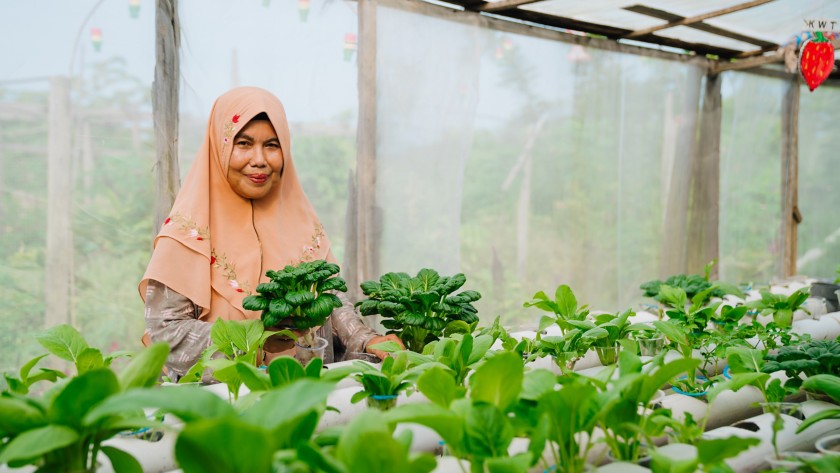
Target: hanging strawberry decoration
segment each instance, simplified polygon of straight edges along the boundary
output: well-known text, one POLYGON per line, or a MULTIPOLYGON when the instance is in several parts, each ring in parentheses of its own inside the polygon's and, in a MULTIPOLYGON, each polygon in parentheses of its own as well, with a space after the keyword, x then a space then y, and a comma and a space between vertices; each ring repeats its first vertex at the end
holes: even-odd
POLYGON ((822 32, 815 32, 816 38, 806 43, 802 48, 800 54, 800 70, 811 91, 813 91, 828 77, 832 70, 834 65, 834 47, 825 37, 822 32))

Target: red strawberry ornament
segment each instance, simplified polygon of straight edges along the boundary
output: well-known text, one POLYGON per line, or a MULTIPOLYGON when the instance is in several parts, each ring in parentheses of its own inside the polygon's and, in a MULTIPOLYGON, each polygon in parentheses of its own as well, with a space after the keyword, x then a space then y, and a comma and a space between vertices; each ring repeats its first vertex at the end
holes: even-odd
POLYGON ((828 77, 832 70, 834 65, 834 46, 823 36, 822 32, 816 32, 816 38, 806 43, 800 53, 800 70, 802 75, 812 92, 828 77))

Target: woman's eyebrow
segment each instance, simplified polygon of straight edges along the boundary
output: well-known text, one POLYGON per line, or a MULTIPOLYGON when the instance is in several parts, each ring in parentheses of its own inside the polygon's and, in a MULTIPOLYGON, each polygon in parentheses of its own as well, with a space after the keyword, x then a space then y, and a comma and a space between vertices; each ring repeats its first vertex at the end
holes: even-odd
POLYGON ((255 141, 254 138, 244 133, 243 133, 239 135, 238 134, 237 140, 242 139, 248 140, 251 141, 255 141))

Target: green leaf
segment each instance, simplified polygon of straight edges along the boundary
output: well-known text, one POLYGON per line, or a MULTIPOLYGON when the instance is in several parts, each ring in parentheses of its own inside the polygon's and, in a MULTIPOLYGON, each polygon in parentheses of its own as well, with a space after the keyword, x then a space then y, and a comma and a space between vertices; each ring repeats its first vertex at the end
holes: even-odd
POLYGON ((315 471, 327 473, 348 473, 340 463, 326 454, 318 447, 309 442, 307 443, 301 443, 297 448, 297 457, 312 467, 315 471))
POLYGON ((321 371, 323 367, 323 359, 319 358, 315 358, 308 363, 305 368, 305 374, 307 378, 320 379, 321 375, 321 371))
POLYGON ((55 450, 63 448, 73 444, 79 440, 79 434, 74 430, 64 425, 48 425, 43 427, 21 433, 6 444, 0 454, 0 464, 5 464, 13 462, 29 461, 40 458, 44 455, 55 450))
POLYGON ((467 412, 465 427, 466 448, 476 457, 483 458, 506 456, 507 450, 514 435, 513 429, 505 415, 494 405, 481 403, 471 405, 467 412))
POLYGON ((49 355, 48 354, 44 354, 33 358, 22 366, 19 372, 20 378, 22 381, 27 382, 31 369, 42 359, 49 355))
POLYGON ((393 425, 400 423, 416 423, 428 427, 437 432, 450 448, 456 451, 463 451, 464 420, 451 410, 436 404, 426 403, 410 403, 408 404, 400 405, 384 413, 386 421, 393 425))
POLYGON ((420 270, 417 274, 416 279, 420 282, 420 286, 422 291, 430 291, 440 279, 439 273, 431 269, 425 268, 420 270))
POLYGON ((761 443, 761 440, 757 438, 743 438, 735 436, 731 436, 727 438, 715 439, 700 439, 697 445, 698 457, 699 462, 707 468, 711 466, 719 464, 725 460, 736 456, 748 449, 761 443))
MULTIPOLYGON (((269 311, 271 315, 277 317, 281 319, 286 317, 290 315, 294 309, 294 306, 283 299, 275 298, 270 301, 269 306, 269 311)), ((277 324, 270 324, 266 323, 266 326, 272 326, 277 324)))
POLYGON ((43 333, 35 336, 39 343, 52 354, 62 359, 75 363, 79 355, 89 345, 74 327, 64 324, 50 328, 43 333))
POLYGON ((803 382, 802 387, 804 390, 813 391, 824 393, 831 397, 834 402, 840 404, 840 380, 837 376, 826 374, 817 374, 819 375, 810 376, 803 382))
POLYGON ((527 453, 521 453, 511 457, 505 458, 490 458, 484 463, 489 473, 528 473, 531 461, 531 454, 526 452, 527 453))
POLYGON ((199 419, 220 417, 234 415, 234 411, 229 403, 210 391, 205 389, 189 385, 181 385, 156 389, 136 389, 112 396, 90 410, 84 419, 85 425, 93 425, 112 415, 119 415, 129 411, 147 408, 161 409, 174 415, 186 422, 191 422, 199 419))
POLYGON ((822 420, 827 419, 840 419, 840 409, 827 409, 818 412, 810 416, 803 421, 799 426, 796 433, 799 433, 805 430, 814 424, 822 420))
POLYGON ((454 377, 446 370, 440 367, 436 366, 425 371, 417 380, 417 387, 430 401, 443 407, 448 407, 453 400, 464 396, 465 390, 464 388, 456 384, 454 377))
POLYGON ((104 368, 104 361, 102 353, 99 349, 89 347, 82 350, 77 356, 76 363, 77 372, 81 374, 95 369, 104 368))
POLYGON ((161 375, 163 367, 169 354, 169 345, 166 343, 155 343, 142 351, 134 357, 122 372, 119 377, 119 383, 122 390, 125 391, 136 388, 149 387, 155 384, 157 380, 161 375))
POLYGON ((300 290, 298 291, 290 292, 285 295, 285 300, 293 306, 300 306, 306 303, 311 302, 315 300, 315 294, 308 290, 300 290))
POLYGON ((269 432, 256 426, 248 424, 234 417, 226 417, 218 419, 204 420, 187 424, 179 434, 175 447, 175 458, 184 473, 248 473, 272 471, 272 462, 273 450, 269 432))
POLYGON ((275 388, 291 384, 292 382, 305 377, 305 372, 303 367, 297 360, 292 357, 286 356, 282 356, 274 359, 269 365, 268 371, 272 384, 275 388))
POLYGON ((549 370, 543 369, 536 369, 525 373, 522 386, 521 395, 522 399, 537 401, 547 392, 553 391, 557 383, 557 376, 549 370))
POLYGON ((672 322, 666 321, 654 321, 653 325, 671 341, 680 345, 684 346, 689 344, 687 336, 683 330, 672 322))
POLYGON ((567 319, 571 319, 575 317, 578 305, 577 300, 571 288, 567 285, 560 285, 556 288, 555 295, 555 300, 558 310, 559 315, 567 319))
POLYGON ((251 392, 267 391, 272 388, 272 384, 268 375, 261 370, 249 363, 237 362, 236 365, 236 369, 242 382, 246 385, 251 392))
POLYGON ((268 430, 273 431, 284 428, 284 425, 293 424, 296 419, 312 410, 321 410, 325 406, 327 397, 334 390, 334 384, 305 378, 290 384, 268 392, 255 404, 242 413, 242 420, 260 426, 268 430))
POLYGON ((143 469, 140 463, 130 454, 122 450, 109 446, 104 446, 100 449, 108 458, 110 460, 113 470, 117 473, 143 473, 143 469))
POLYGON ((12 435, 41 426, 47 423, 44 413, 33 405, 34 401, 28 402, 21 398, 14 397, 0 396, 0 436, 5 434, 12 435))
POLYGON ((492 404, 505 413, 516 401, 522 386, 524 372, 522 358, 513 352, 502 352, 488 359, 475 371, 470 379, 470 398, 474 401, 482 401, 492 404))
MULTIPOLYGON (((257 311, 262 311, 268 308, 269 303, 267 299, 260 295, 252 295, 244 298, 242 303, 244 309, 248 310, 257 311)), ((257 292, 267 292, 269 289, 267 284, 260 284, 257 288, 257 292)))
POLYGON ((404 348, 394 341, 389 340, 387 341, 378 343, 366 346, 366 348, 382 351, 388 353, 394 353, 399 352, 404 350, 404 348))
POLYGON ((100 369, 89 371, 70 380, 53 399, 49 410, 51 418, 55 421, 81 430, 83 426, 83 419, 92 408, 107 398, 119 392, 120 388, 116 375, 109 369, 100 369))

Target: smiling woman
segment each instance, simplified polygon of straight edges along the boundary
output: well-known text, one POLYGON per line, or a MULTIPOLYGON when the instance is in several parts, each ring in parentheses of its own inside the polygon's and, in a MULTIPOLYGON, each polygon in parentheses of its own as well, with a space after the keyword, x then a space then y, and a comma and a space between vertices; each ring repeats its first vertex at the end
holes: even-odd
MULTIPOLYGON (((151 260, 139 288, 144 301, 147 334, 152 341, 166 341, 172 349, 166 365, 172 378, 182 376, 200 357, 202 351, 210 345, 211 322, 217 319, 234 320, 259 319, 260 312, 243 309, 243 299, 254 292, 259 283, 267 282, 266 270, 322 259, 335 262, 329 239, 299 181, 292 158, 289 129, 283 104, 263 88, 244 87, 234 89, 219 97, 214 106, 205 138, 172 208, 157 237, 151 260)), ((362 323, 349 300, 339 293, 342 304, 320 329, 320 336, 329 340, 335 338, 349 352, 369 351, 367 346, 389 339, 397 340, 395 336, 380 337, 362 323)), ((265 348, 269 357, 292 352, 294 347, 292 340, 269 340, 265 348)), ((326 361, 332 361, 331 347, 325 355, 326 361)))
POLYGON ((242 197, 249 199, 260 199, 266 196, 274 185, 279 182, 284 160, 280 142, 274 129, 266 114, 262 113, 255 117, 236 135, 227 173, 227 179, 233 190, 242 197))

